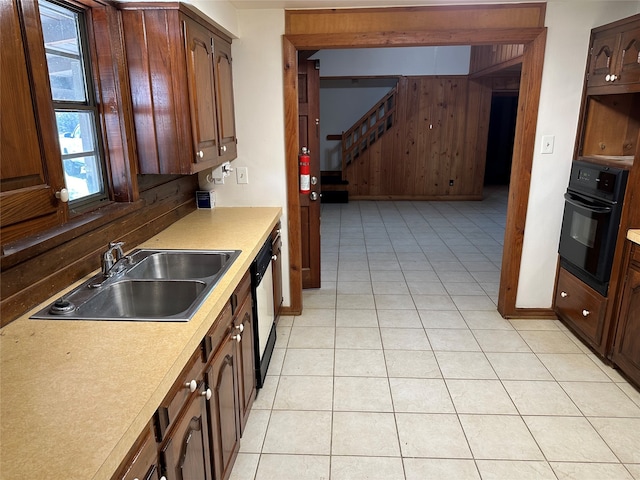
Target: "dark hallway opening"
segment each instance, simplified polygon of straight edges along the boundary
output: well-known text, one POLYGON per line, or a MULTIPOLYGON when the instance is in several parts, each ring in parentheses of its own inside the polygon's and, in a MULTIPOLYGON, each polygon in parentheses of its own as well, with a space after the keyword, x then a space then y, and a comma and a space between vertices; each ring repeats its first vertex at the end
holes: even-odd
POLYGON ((484 185, 508 185, 510 179, 518 103, 518 93, 494 93, 492 97, 488 138, 484 185))

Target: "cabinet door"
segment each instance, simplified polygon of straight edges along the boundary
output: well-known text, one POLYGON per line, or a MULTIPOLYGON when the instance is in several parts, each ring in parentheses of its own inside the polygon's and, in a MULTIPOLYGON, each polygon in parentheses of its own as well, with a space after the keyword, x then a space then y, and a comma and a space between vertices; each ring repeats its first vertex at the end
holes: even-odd
POLYGON ((212 480, 210 448, 209 444, 208 423, 206 408, 206 399, 202 395, 194 394, 187 405, 183 414, 166 440, 162 449, 166 471, 166 480, 189 480, 193 479, 204 480, 212 480))
POLYGON ((239 449, 240 432, 238 412, 239 408, 237 384, 236 345, 236 340, 228 336, 215 354, 211 364, 206 371, 206 377, 208 385, 212 392, 212 397, 209 403, 210 429, 212 441, 213 463, 213 469, 216 480, 223 480, 228 478, 239 449))
POLYGON ((640 27, 621 33, 620 48, 615 61, 616 63, 614 69, 618 77, 617 82, 625 84, 636 83, 640 82, 640 27))
POLYGON ((606 32, 606 31, 594 36, 590 52, 588 75, 588 81, 587 83, 589 87, 607 85, 611 84, 605 77, 615 71, 612 64, 613 56, 617 46, 619 37, 616 32, 606 32))
POLYGON ((55 191, 64 187, 61 157, 56 133, 57 129, 50 96, 43 39, 39 25, 34 24, 38 18, 35 2, 22 2, 24 25, 18 12, 18 6, 22 1, 0 2, 0 30, 2 85, 0 96, 1 147, 0 152, 0 201, 2 208, 0 219, 2 244, 63 223, 67 214, 66 206, 55 198, 55 191), (24 53, 28 47, 29 57, 24 53))
POLYGON ((244 302, 239 310, 235 320, 236 332, 242 330, 239 345, 238 379, 239 389, 239 405, 240 433, 242 434, 247 421, 251 406, 255 397, 256 378, 255 367, 255 354, 253 333, 254 327, 251 298, 249 297, 244 302))
POLYGON ((213 75, 214 67, 214 59, 212 50, 213 40, 213 35, 208 29, 184 16, 185 39, 186 43, 188 85, 193 139, 195 156, 194 163, 204 163, 216 160, 218 156, 216 122, 214 79, 213 75))
MULTIPOLYGON (((631 266, 628 271, 623 296, 612 359, 621 369, 640 386, 640 269, 631 266)), ((640 263, 640 250, 636 249, 638 260, 640 263)))
POLYGON ((219 144, 219 150, 218 152, 221 162, 231 160, 237 157, 237 146, 235 124, 232 71, 231 44, 219 37, 215 37, 214 42, 215 64, 215 77, 217 116, 217 124, 219 144))

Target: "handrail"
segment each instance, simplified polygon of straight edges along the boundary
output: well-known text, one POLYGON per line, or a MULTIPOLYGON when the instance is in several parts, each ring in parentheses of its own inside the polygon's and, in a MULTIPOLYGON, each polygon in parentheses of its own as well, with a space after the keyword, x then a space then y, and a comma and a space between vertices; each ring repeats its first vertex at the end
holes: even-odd
POLYGON ((392 127, 395 122, 395 115, 397 101, 396 96, 398 92, 396 85, 373 107, 357 121, 354 124, 350 129, 342 134, 342 170, 345 171, 346 167, 354 161, 363 152, 388 130, 392 127))

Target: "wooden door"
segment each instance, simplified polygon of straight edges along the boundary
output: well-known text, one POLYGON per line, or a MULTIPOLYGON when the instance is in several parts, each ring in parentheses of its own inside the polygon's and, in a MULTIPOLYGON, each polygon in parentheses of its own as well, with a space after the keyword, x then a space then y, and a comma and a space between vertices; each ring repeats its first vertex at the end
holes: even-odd
POLYGON ((194 395, 189 402, 182 415, 172 432, 167 438, 162 451, 166 468, 166 480, 188 480, 195 479, 208 480, 212 479, 207 417, 205 396, 194 395))
POLYGON ((613 68, 618 76, 617 82, 625 84, 640 83, 640 27, 621 33, 620 49, 616 58, 616 64, 613 68))
POLYGON ((219 37, 214 37, 215 73, 216 100, 217 114, 217 124, 219 144, 219 152, 220 161, 224 161, 233 160, 237 155, 237 147, 235 123, 232 71, 231 44, 219 37))
POLYGON ((215 103, 215 92, 213 70, 213 35, 205 27, 184 16, 185 38, 187 45, 187 71, 192 133, 194 146, 194 163, 209 162, 218 158, 215 103))
POLYGON ((315 60, 304 60, 299 62, 298 69, 298 97, 299 119, 299 152, 304 145, 310 152, 311 194, 300 194, 301 241, 302 249, 302 282, 303 288, 320 288, 321 282, 320 273, 320 170, 319 139, 319 70, 315 69, 315 60))
POLYGON ((244 302, 239 310, 235 321, 236 331, 236 335, 240 333, 241 339, 238 346, 238 363, 239 407, 240 433, 242 436, 251 407, 255 398, 256 390, 255 355, 253 332, 254 332, 254 326, 252 310, 252 302, 249 296, 244 302))
MULTIPOLYGON (((0 202, 2 206, 0 221, 3 244, 63 223, 67 216, 67 205, 56 199, 55 192, 64 188, 61 158, 47 72, 44 48, 44 42, 39 27, 22 25, 18 11, 18 2, 0 2, 0 41, 2 45, 1 62, 2 79, 0 98, 1 145, 0 150, 0 202), (25 53, 25 48, 29 48, 29 57, 25 53), (23 34, 27 45, 23 45, 23 34), (32 68, 28 69, 28 60, 32 68)), ((36 2, 24 2, 23 10, 33 10, 37 6, 36 2)), ((38 18, 37 13, 30 13, 23 18, 38 18)))
POLYGON ((606 31, 594 36, 589 55, 588 76, 588 81, 587 83, 589 87, 607 85, 612 84, 605 78, 609 74, 614 73, 615 68, 612 64, 613 56, 618 43, 618 34, 606 31))
POLYGON ((239 450, 240 433, 239 418, 238 412, 240 408, 238 396, 236 365, 237 358, 236 341, 229 336, 227 336, 220 347, 206 372, 207 383, 212 392, 212 397, 209 404, 210 431, 211 431, 213 459, 213 469, 216 480, 227 479, 231 472, 231 468, 239 450))

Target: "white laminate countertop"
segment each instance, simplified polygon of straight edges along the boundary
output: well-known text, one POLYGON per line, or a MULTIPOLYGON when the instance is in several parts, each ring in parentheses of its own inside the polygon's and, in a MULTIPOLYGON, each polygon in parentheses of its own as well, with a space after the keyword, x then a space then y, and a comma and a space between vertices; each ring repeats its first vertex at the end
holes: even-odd
POLYGON ((5 480, 32 478, 67 479, 109 479, 133 445, 236 287, 282 214, 280 207, 198 209, 137 247, 196 249, 239 249, 243 251, 192 319, 188 322, 147 322, 56 320, 30 320, 28 316, 57 298, 60 293, 0 330, 0 476, 5 480))
POLYGON ((631 229, 627 231, 627 239, 628 239, 636 244, 640 245, 640 229, 631 229))

